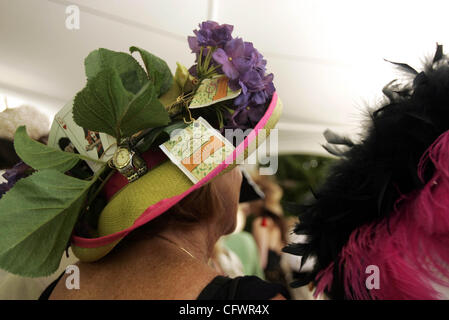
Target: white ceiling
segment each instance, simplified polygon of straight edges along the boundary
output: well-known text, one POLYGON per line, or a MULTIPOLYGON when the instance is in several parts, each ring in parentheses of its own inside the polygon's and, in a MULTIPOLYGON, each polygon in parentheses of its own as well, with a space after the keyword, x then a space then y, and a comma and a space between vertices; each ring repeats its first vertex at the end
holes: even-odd
POLYGON ((286 108, 279 124, 280 152, 322 153, 320 145, 323 141, 321 134, 327 127, 340 132, 354 134, 365 112, 367 105, 373 105, 380 97, 381 87, 397 75, 382 58, 408 63, 419 68, 420 58, 433 53, 437 41, 449 45, 449 20, 446 16, 449 8, 448 0, 408 1, 310 0, 145 0, 0 0, 0 92, 33 103, 51 116, 85 84, 83 60, 89 52, 99 47, 125 51, 132 45, 140 46, 164 58, 173 69, 178 61, 188 66, 194 63, 186 39, 201 21, 210 19, 235 25, 233 34, 253 43, 267 57, 269 70, 275 74, 275 84, 286 108), (77 4, 81 11, 80 30, 69 30, 65 27, 66 7, 71 4, 77 4))

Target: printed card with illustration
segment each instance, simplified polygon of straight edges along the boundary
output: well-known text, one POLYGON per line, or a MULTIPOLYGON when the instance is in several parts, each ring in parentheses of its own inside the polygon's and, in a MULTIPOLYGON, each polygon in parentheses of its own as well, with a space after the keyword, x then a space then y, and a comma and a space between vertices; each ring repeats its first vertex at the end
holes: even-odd
POLYGON ((241 93, 241 89, 234 91, 229 88, 229 78, 225 76, 219 76, 212 78, 203 80, 197 90, 189 106, 190 109, 193 109, 206 107, 221 101, 223 101, 235 98, 241 93))
POLYGON ((205 177, 228 157, 234 150, 234 146, 223 136, 216 130, 204 119, 200 117, 187 127, 179 131, 160 147, 173 163, 177 165, 189 178, 194 183, 196 183, 205 177))
MULTIPOLYGON (((112 157, 116 149, 116 142, 115 138, 107 134, 92 131, 84 129, 76 124, 73 119, 72 113, 73 105, 73 98, 57 113, 50 132, 48 144, 64 151, 73 152, 87 156, 96 160, 107 161, 112 157)), ((95 172, 101 168, 101 164, 91 161, 87 161, 90 168, 95 172)))

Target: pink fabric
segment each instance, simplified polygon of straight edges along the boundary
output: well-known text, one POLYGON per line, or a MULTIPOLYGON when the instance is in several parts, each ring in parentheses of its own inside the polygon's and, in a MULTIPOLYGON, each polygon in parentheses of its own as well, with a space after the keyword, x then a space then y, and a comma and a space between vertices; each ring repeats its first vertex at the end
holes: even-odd
MULTIPOLYGON (((339 265, 344 266, 343 279, 346 296, 353 299, 436 299, 440 297, 435 285, 449 287, 449 131, 445 131, 429 148, 422 157, 418 167, 418 175, 422 180, 424 171, 427 166, 432 165, 435 169, 432 179, 422 188, 402 197, 397 201, 395 209, 390 218, 377 223, 368 224, 353 231, 348 242, 342 250, 340 256, 339 265), (366 273, 366 269, 370 264, 379 267, 380 279, 380 288, 367 290, 365 282, 370 273, 366 273)), ((317 276, 318 283, 316 292, 317 296, 332 284, 334 264, 330 266, 317 276)))
POLYGON ((268 108, 266 112, 254 129, 245 139, 241 144, 236 147, 234 151, 224 162, 219 165, 203 179, 181 194, 170 198, 164 199, 146 209, 138 219, 134 223, 131 227, 109 235, 92 239, 80 237, 73 235, 71 240, 73 245, 84 248, 94 248, 104 246, 109 244, 124 237, 132 231, 154 219, 192 192, 205 184, 216 176, 234 162, 234 161, 257 136, 259 130, 263 129, 271 116, 276 106, 278 97, 276 92, 275 92, 268 108))

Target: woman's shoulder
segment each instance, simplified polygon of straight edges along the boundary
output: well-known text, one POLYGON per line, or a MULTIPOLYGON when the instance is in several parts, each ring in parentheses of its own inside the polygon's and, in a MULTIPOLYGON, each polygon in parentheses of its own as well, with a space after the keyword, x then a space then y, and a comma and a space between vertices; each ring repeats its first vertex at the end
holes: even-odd
POLYGON ((245 276, 232 278, 221 276, 217 276, 205 287, 198 297, 198 300, 265 300, 283 298, 289 299, 289 294, 286 288, 279 284, 270 283, 255 276, 245 276))
POLYGON ((75 290, 71 290, 66 287, 67 274, 63 273, 42 293, 40 299, 44 300, 48 299, 53 300, 82 300, 101 299, 105 300, 118 299, 133 299, 137 300, 144 299, 154 300, 165 299, 172 300, 189 299, 196 299, 201 292, 218 274, 217 272, 206 265, 197 262, 190 264, 176 264, 177 267, 167 264, 159 268, 137 267, 117 269, 103 265, 86 263, 78 264, 80 271, 80 287, 75 290), (181 265, 182 267, 182 272, 179 271, 181 265))

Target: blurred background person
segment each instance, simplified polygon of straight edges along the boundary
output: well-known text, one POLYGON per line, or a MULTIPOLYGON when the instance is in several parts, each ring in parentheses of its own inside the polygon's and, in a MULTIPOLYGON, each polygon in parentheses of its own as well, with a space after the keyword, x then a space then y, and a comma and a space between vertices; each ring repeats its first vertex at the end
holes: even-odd
MULTIPOLYGON (((33 106, 25 105, 13 108, 7 108, 0 113, 0 196, 12 187, 16 179, 16 175, 20 176, 24 175, 29 167, 21 162, 14 148, 14 134, 19 126, 25 125, 27 129, 27 133, 35 140, 45 143, 47 142, 50 123, 48 117, 33 106), (15 168, 9 176, 6 173, 6 169, 15 168)), ((39 278, 26 278, 14 275, 0 269, 0 300, 13 300, 17 299, 24 300, 34 300, 38 298, 42 292, 58 275, 39 278)), ((71 258, 63 257, 58 273, 62 272, 66 266, 76 261, 72 254, 71 258)))
POLYGON ((249 203, 240 203, 237 216, 237 226, 233 233, 224 237, 221 239, 223 246, 236 254, 241 262, 244 275, 253 275, 265 279, 263 269, 260 263, 259 251, 255 240, 252 234, 244 230, 246 223, 246 217, 249 207, 249 203))
POLYGON ((231 234, 221 237, 217 244, 215 249, 216 255, 216 259, 219 263, 221 255, 222 264, 218 263, 217 269, 227 270, 228 268, 233 266, 232 270, 228 270, 228 275, 233 274, 255 276, 265 280, 263 269, 260 263, 259 249, 252 234, 244 229, 247 224, 247 217, 250 213, 251 204, 262 200, 264 196, 263 192, 260 188, 253 180, 248 172, 241 166, 242 178, 242 183, 240 193, 236 224, 235 230, 231 234))
POLYGON ((289 271, 284 269, 281 265, 282 248, 287 244, 286 235, 287 231, 284 219, 282 207, 280 203, 282 196, 282 190, 275 182, 271 180, 269 176, 256 176, 254 179, 264 193, 265 197, 262 202, 256 202, 251 205, 251 212, 255 217, 252 223, 252 233, 258 245, 260 257, 260 262, 267 280, 271 282, 286 284, 285 273, 289 271))
MULTIPOLYGON (((46 143, 48 136, 50 123, 48 117, 34 107, 26 105, 15 108, 10 108, 6 107, 5 111, 0 112, 0 170, 11 168, 20 161, 20 159, 15 152, 13 142, 16 129, 20 126, 25 125, 29 136, 35 140, 46 143)), ((7 101, 5 98, 5 103, 7 106, 7 101)))

